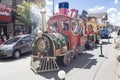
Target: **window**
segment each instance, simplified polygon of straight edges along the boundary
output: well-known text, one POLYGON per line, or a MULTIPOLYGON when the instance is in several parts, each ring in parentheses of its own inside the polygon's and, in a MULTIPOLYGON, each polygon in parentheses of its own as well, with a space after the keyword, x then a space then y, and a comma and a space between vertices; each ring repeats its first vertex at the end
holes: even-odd
POLYGON ((3 44, 12 44, 17 42, 21 37, 15 37, 11 39, 10 39, 3 44))
POLYGON ((33 40, 28 36, 22 39, 22 40, 26 42, 31 42, 33 40))
POLYGON ((84 27, 83 23, 79 20, 72 20, 72 29, 75 34, 80 34, 80 36, 83 36, 83 27, 84 27))
POLYGON ((29 42, 32 42, 32 39, 28 36, 26 37, 25 37, 19 41, 17 45, 22 45, 29 42))
POLYGON ((69 29, 69 21, 67 20, 61 20, 60 23, 61 30, 66 31, 70 30, 69 29))
POLYGON ((58 30, 58 22, 56 21, 51 21, 50 24, 50 31, 53 32, 57 32, 58 30))
POLYGON ((72 20, 72 26, 75 26, 76 24, 76 20, 72 20))

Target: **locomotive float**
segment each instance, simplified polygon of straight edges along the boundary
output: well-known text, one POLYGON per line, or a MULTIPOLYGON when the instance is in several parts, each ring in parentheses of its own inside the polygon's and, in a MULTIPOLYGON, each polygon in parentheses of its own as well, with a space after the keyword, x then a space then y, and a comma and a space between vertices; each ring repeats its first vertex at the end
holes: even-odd
MULTIPOLYGON (((59 13, 55 14, 49 19, 47 23, 48 24, 47 31, 45 27, 42 33, 42 31, 39 31, 34 40, 32 45, 33 51, 33 56, 31 58, 31 64, 30 64, 32 68, 35 72, 43 72, 48 71, 59 70, 59 63, 65 65, 69 65, 74 57, 77 57, 79 53, 80 55, 85 49, 85 45, 87 41, 86 27, 82 19, 78 18, 78 10, 76 9, 71 9, 69 13, 68 12, 69 4, 66 2, 62 2, 64 3, 59 3, 59 13)), ((42 12, 42 14, 43 26, 46 27, 46 23, 44 19, 45 19, 45 12, 42 12)))

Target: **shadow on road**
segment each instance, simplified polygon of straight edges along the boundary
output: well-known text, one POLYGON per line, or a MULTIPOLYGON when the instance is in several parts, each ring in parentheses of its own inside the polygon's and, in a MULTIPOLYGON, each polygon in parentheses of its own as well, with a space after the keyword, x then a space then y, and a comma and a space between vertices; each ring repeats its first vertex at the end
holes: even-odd
MULTIPOLYGON (((94 55, 87 53, 85 53, 79 56, 75 59, 73 61, 69 66, 60 66, 60 70, 64 70, 66 73, 70 72, 73 68, 84 69, 89 69, 94 65, 96 65, 97 61, 96 59, 92 59, 92 58, 94 55)), ((37 74, 40 75, 48 79, 54 78, 56 80, 60 80, 58 77, 58 71, 53 71, 49 72, 39 73, 37 74)))

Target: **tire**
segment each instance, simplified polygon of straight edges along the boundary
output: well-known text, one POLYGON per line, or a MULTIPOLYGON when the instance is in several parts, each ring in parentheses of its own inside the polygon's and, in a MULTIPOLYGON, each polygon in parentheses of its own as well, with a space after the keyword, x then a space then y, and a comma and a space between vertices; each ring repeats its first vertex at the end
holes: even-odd
POLYGON ((76 45, 74 52, 74 58, 77 58, 78 56, 79 53, 80 55, 79 46, 80 45, 76 45))
POLYGON ((97 39, 95 43, 98 44, 99 44, 99 40, 97 39))
POLYGON ((13 54, 13 58, 16 59, 18 59, 21 55, 20 51, 16 50, 15 50, 13 54))
POLYGON ((66 66, 70 65, 71 61, 71 54, 66 54, 68 55, 64 55, 63 62, 65 66, 66 66))

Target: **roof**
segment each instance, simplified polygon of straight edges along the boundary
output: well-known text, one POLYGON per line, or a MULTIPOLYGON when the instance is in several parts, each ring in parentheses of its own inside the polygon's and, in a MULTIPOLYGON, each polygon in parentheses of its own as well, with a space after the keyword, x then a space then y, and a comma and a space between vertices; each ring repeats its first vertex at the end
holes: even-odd
POLYGON ((107 14, 108 13, 104 12, 102 13, 96 13, 88 14, 88 17, 92 17, 101 18, 105 18, 106 21, 108 19, 107 14))
POLYGON ((52 16, 51 16, 48 21, 52 20, 50 19, 59 18, 66 18, 73 19, 73 18, 67 15, 61 14, 57 14, 52 16))

